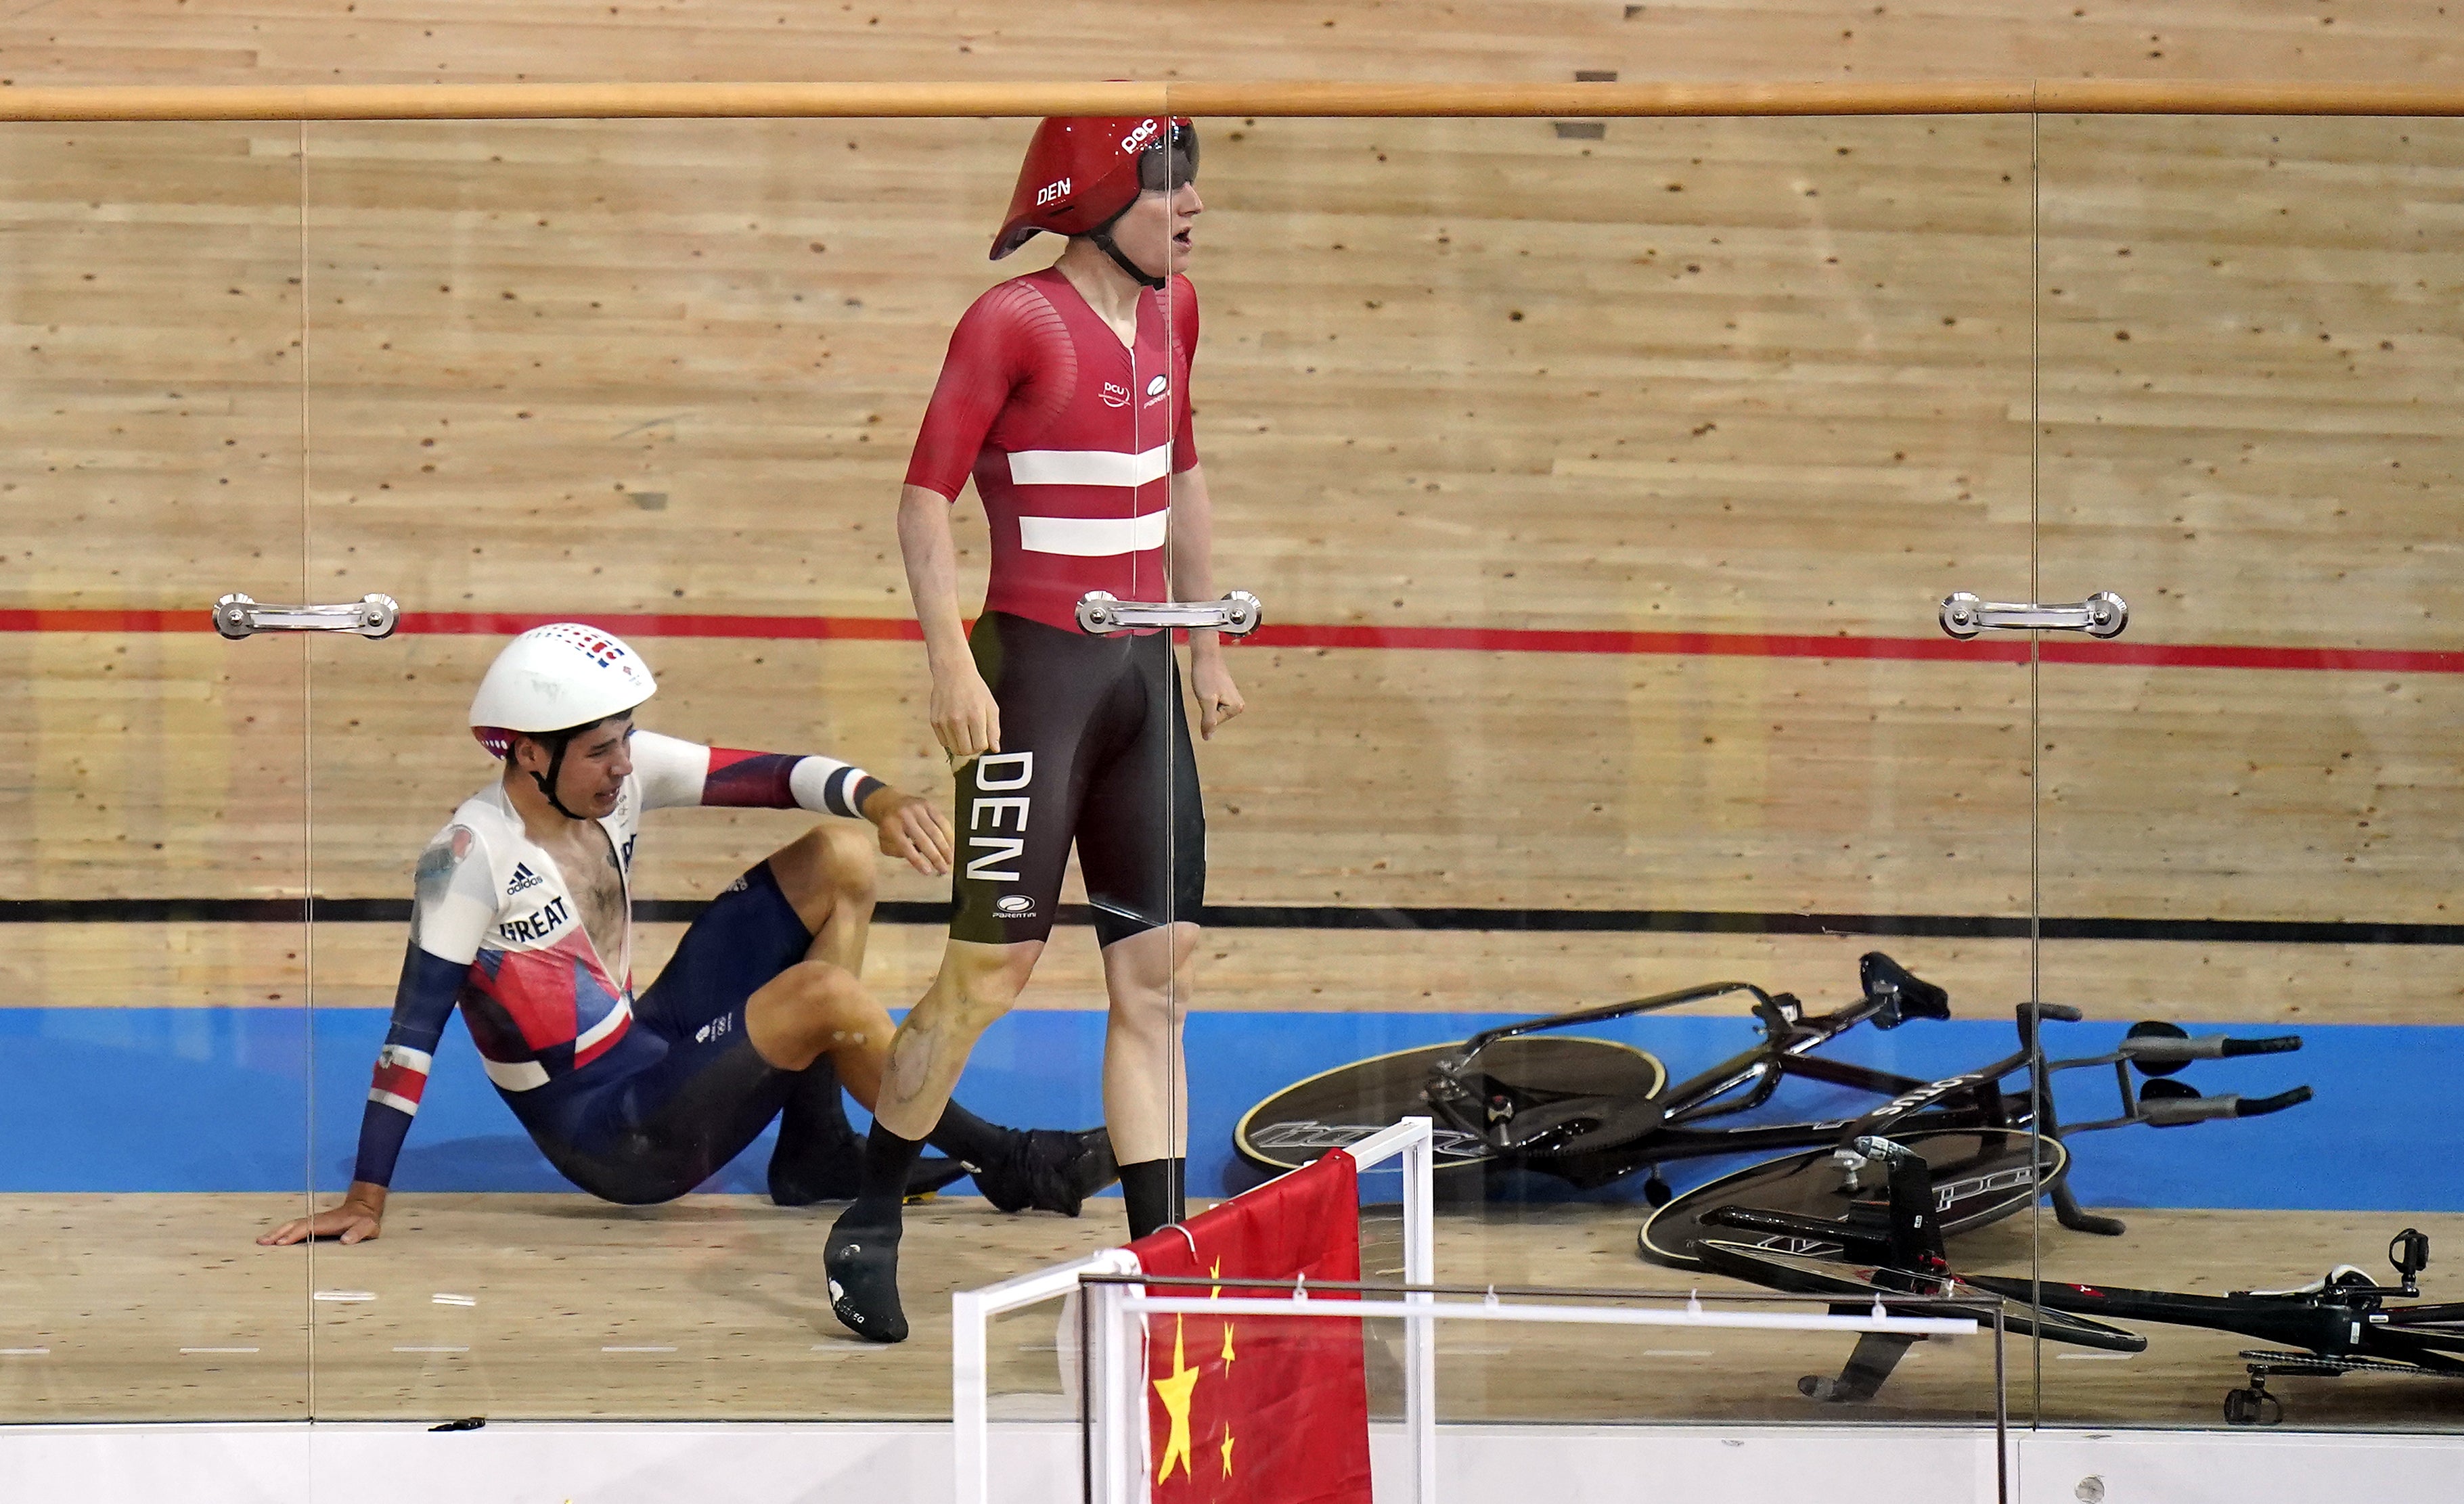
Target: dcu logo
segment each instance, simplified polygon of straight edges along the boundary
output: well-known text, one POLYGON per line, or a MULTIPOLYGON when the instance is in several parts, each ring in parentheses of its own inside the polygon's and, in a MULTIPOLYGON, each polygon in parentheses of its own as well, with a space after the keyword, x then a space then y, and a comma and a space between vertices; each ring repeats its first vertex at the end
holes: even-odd
POLYGON ((1107 381, 1102 384, 1101 399, 1105 405, 1115 408, 1125 407, 1131 400, 1129 387, 1119 383, 1107 381))

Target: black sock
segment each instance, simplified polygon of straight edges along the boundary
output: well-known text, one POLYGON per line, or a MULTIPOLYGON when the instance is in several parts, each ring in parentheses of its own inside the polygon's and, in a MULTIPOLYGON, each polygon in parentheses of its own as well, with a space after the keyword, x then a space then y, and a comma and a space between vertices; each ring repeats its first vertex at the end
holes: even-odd
POLYGON ((927 1142, 953 1158, 979 1166, 987 1166, 1000 1163, 1001 1155, 1013 1132, 982 1120, 953 1101, 946 1106, 943 1115, 927 1138, 927 1142))
POLYGON ((1159 1159, 1119 1166, 1119 1175, 1133 1241, 1184 1219, 1183 1188, 1185 1159, 1159 1159))
POLYGON ((837 1073, 825 1055, 795 1077, 780 1117, 778 1141, 768 1166, 768 1187, 773 1199, 781 1206, 800 1206, 822 1200, 847 1199, 857 1193, 864 1149, 847 1119, 837 1073))
POLYGON ((897 1136, 875 1120, 866 1144, 863 1175, 858 1196, 841 1220, 841 1226, 879 1228, 895 1231, 901 1224, 910 1169, 921 1151, 922 1142, 897 1136))

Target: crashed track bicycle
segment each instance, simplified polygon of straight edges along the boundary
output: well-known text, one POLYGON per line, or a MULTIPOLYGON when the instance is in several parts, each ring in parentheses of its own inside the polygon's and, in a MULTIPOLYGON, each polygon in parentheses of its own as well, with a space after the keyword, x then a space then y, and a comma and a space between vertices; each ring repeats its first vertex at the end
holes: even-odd
POLYGON ((2080 1020, 2079 1010, 2045 1002, 2017 1009, 2015 1052, 1930 1081, 1830 1057, 1816 1052, 1863 1024, 1881 1030, 1950 1017, 1949 994, 1877 950, 1859 959, 1859 996, 1830 1013, 1811 1013, 1798 997, 1739 981, 1714 982, 1609 1005, 1518 1021, 1456 1041, 1381 1055, 1319 1074, 1274 1094, 1243 1115, 1234 1132, 1236 1152, 1252 1166, 1278 1174, 1411 1115, 1434 1119, 1439 1189, 1459 1199, 1497 1189, 1507 1171, 1536 1171, 1586 1190, 1639 1175, 1655 1210, 1639 1239, 1643 1256, 1674 1267, 1698 1268, 1704 1212, 1750 1195, 1754 1204, 1810 1219, 1870 1216, 1882 1192, 1881 1176, 1853 1150, 1858 1138, 1881 1135, 1910 1146, 1930 1164, 1947 1234, 1987 1224, 2049 1195, 2062 1225, 2089 1232, 2119 1233, 2121 1222, 2084 1212, 2065 1184, 2072 1137, 2138 1123, 2165 1127, 2278 1112, 2310 1099, 2307 1085, 2265 1097, 2206 1096, 2169 1078, 2193 1061, 2298 1051, 2300 1037, 2194 1036, 2169 1022, 2142 1021, 2112 1050, 2073 1058, 2048 1058, 2041 1024, 2080 1020), (1757 1044, 1675 1084, 1649 1053, 1569 1031, 1738 994, 1747 997, 1762 1036, 1757 1044), (1784 1122, 1734 1120, 1763 1108, 1792 1078, 1871 1094, 1877 1104, 1860 1115, 1784 1122), (2113 1117, 2065 1125, 2053 1112, 2051 1080, 2057 1073, 2111 1065, 2120 1101, 2113 1117), (1691 1159, 1772 1154, 1775 1158, 1674 1195, 1660 1167, 1691 1159))

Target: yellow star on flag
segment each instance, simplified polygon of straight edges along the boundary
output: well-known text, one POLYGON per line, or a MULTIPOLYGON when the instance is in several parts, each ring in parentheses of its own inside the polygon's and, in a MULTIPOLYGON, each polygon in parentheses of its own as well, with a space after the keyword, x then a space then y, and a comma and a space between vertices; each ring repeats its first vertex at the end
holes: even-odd
POLYGON ((1221 1447, 1222 1476, 1227 1479, 1233 1475, 1233 1456, 1235 1438, 1227 1421, 1222 1437, 1221 1447))
MULTIPOLYGON (((1221 1361, 1227 1366, 1236 1360, 1233 1337, 1233 1323, 1227 1319, 1224 1324, 1221 1361)), ((1210 1277, 1220 1281, 1221 1266, 1220 1258, 1211 1266, 1210 1277)), ((1220 1283, 1210 1292, 1210 1298, 1220 1298, 1222 1289, 1220 1283)), ((1227 1458, 1230 1442, 1227 1428, 1226 1439, 1227 1458)))
POLYGON ((1152 1385, 1166 1411, 1170 1428, 1155 1480, 1158 1486, 1168 1478, 1176 1460, 1186 1476, 1191 1473, 1192 1440, 1189 1420, 1194 1388, 1200 1371, 1187 1367, 1183 1354, 1181 1318, 1177 1317, 1173 1373, 1167 1378, 1152 1381, 1152 1385))

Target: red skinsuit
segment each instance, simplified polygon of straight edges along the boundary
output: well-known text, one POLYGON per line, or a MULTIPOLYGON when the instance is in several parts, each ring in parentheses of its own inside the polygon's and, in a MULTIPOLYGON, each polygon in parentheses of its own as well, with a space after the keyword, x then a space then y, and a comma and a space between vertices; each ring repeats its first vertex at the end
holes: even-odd
POLYGON ((1163 599, 1170 475, 1197 467, 1186 381, 1199 325, 1195 292, 1182 276, 1138 297, 1135 348, 1131 350, 1055 269, 1001 282, 979 298, 957 323, 915 447, 906 481, 956 500, 971 471, 990 520, 993 551, 985 611, 1012 614, 1075 633, 1075 603, 1089 590, 1105 590, 1123 599, 1163 599))

